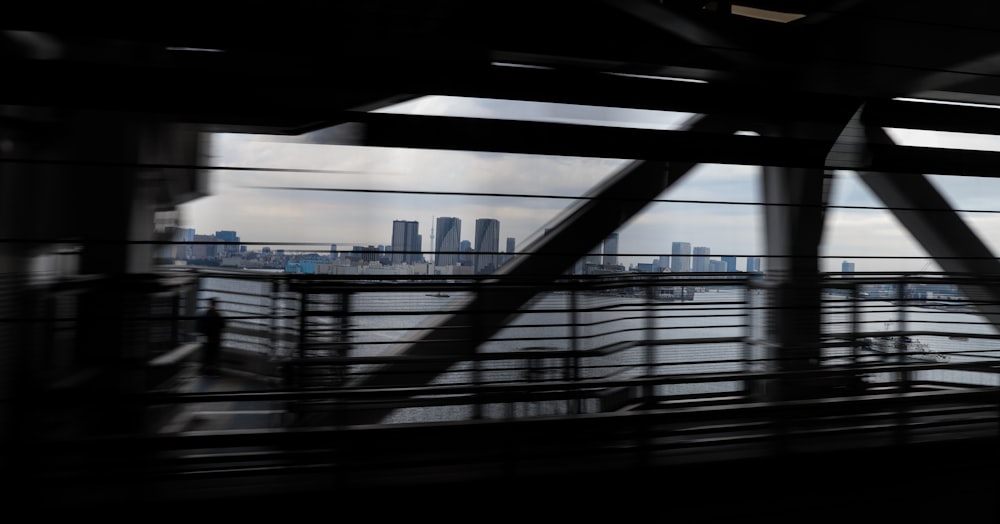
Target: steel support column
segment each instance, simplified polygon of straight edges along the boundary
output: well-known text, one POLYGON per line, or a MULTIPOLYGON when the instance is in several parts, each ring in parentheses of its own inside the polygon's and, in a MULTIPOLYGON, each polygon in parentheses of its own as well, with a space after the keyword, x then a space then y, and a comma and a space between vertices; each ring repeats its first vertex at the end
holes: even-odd
MULTIPOLYGON (((818 262, 819 249, 821 244, 828 183, 829 179, 823 169, 764 167, 762 179, 765 201, 765 217, 767 256, 765 271, 768 294, 764 347, 763 355, 769 362, 768 368, 774 371, 799 371, 813 369, 819 365, 820 347, 821 285, 818 262)), ((788 378, 756 392, 767 398, 796 398, 806 395, 813 384, 788 378)))
POLYGON ((100 383, 86 391, 94 396, 95 412, 85 424, 89 427, 112 430, 137 428, 143 413, 122 399, 145 389, 145 367, 151 346, 149 331, 150 297, 154 290, 155 213, 204 193, 203 175, 188 166, 196 165, 200 138, 192 127, 90 111, 70 111, 62 114, 36 109, 17 111, 5 131, 9 131, 0 171, 0 214, 7 217, 0 229, 5 245, 18 250, 5 269, 41 308, 21 307, 23 316, 40 315, 29 323, 18 323, 18 346, 31 350, 31 359, 20 359, 16 372, 25 386, 40 392, 57 380, 73 379, 90 369, 98 369, 100 383), (74 314, 73 340, 53 347, 36 341, 43 338, 46 322, 52 320, 47 303, 58 298, 49 291, 58 284, 85 280, 89 283, 65 307, 74 314), (50 361, 71 362, 55 370, 50 361))

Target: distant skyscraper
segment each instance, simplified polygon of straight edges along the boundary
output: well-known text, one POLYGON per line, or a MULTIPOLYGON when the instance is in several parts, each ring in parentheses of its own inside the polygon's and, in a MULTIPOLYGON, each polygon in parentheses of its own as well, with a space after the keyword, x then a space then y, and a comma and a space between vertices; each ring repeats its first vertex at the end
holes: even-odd
POLYGON ((349 256, 358 260, 369 262, 374 262, 379 260, 380 250, 375 246, 358 246, 356 245, 352 247, 352 252, 349 256))
POLYGON ((330 258, 333 259, 337 259, 339 256, 338 249, 336 244, 331 244, 330 249, 330 258))
POLYGON ((223 254, 233 254, 239 251, 239 244, 240 239, 237 235, 236 231, 216 231, 215 236, 219 241, 227 243, 227 244, 221 247, 223 254))
POLYGON ((454 217, 439 217, 436 219, 435 248, 435 265, 440 266, 447 266, 454 265, 459 262, 460 257, 461 235, 461 219, 454 217))
POLYGON ((460 243, 460 252, 459 261, 462 266, 471 266, 473 261, 473 250, 471 241, 467 240, 462 240, 460 243))
POLYGON ((515 237, 506 237, 506 248, 505 252, 502 257, 501 266, 505 264, 513 258, 515 251, 515 237))
POLYGON ((708 260, 708 272, 728 272, 728 265, 725 261, 721 260, 708 260))
POLYGON ((736 268, 736 256, 721 256, 721 260, 727 264, 726 272, 733 272, 737 271, 736 268))
POLYGON ((394 220, 393 223, 393 228, 391 248, 392 253, 391 262, 394 264, 419 262, 422 258, 421 249, 421 238, 418 231, 420 225, 415 221, 394 220))
POLYGON ((761 268, 760 259, 759 257, 747 257, 746 261, 747 265, 746 272, 760 272, 761 268))
MULTIPOLYGON (((853 273, 855 270, 855 264, 851 262, 843 261, 842 263, 842 267, 841 271, 844 273, 853 273)), ((844 275, 845 278, 852 278, 852 275, 844 275)))
POLYGON ((618 264, 618 233, 612 233, 604 240, 603 249, 603 264, 606 266, 613 266, 618 264))
POLYGON ((670 263, 670 269, 672 273, 691 272, 691 244, 686 242, 673 242, 672 247, 670 263))
POLYGON ((219 246, 214 244, 219 240, 213 235, 198 235, 196 234, 192 240, 193 241, 191 258, 198 260, 214 258, 221 254, 219 246))
POLYGON ((693 250, 694 257, 693 258, 693 265, 692 270, 695 272, 708 272, 710 269, 709 260, 710 248, 706 247, 694 247, 693 250))
POLYGON ((486 274, 491 273, 499 267, 499 223, 498 219, 482 218, 476 220, 474 264, 476 274, 486 274))
POLYGON ((654 272, 665 272, 670 270, 670 255, 661 255, 655 259, 651 266, 654 272))

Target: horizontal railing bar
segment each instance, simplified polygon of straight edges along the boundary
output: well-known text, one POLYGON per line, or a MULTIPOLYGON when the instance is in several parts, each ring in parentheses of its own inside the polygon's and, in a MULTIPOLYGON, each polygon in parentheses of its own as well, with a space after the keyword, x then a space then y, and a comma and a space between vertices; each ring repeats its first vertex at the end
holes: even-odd
MULTIPOLYGON (((733 405, 652 410, 637 412, 605 413, 542 417, 530 419, 473 420, 456 423, 422 423, 391 425, 291 428, 186 433, 179 435, 126 435, 50 441, 45 445, 58 454, 101 446, 154 447, 162 449, 190 449, 220 447, 230 448, 298 442, 303 445, 313 442, 328 445, 335 444, 328 439, 342 435, 346 437, 366 435, 397 438, 429 432, 464 430, 469 433, 495 432, 497 427, 531 429, 535 435, 545 434, 554 439, 558 433, 549 433, 557 426, 567 434, 586 435, 578 432, 589 428, 617 432, 629 428, 648 427, 663 422, 676 423, 685 421, 710 420, 773 420, 787 423, 802 415, 808 418, 839 412, 856 412, 859 403, 869 407, 884 408, 913 406, 915 401, 944 402, 991 400, 995 409, 1000 389, 991 387, 989 391, 955 392, 951 395, 889 394, 862 399, 852 398, 833 398, 820 401, 789 401, 777 403, 749 403, 733 405)), ((352 438, 353 443, 361 442, 352 438)))
MULTIPOLYGON (((781 378, 804 378, 840 377, 843 372, 862 373, 876 373, 897 372, 901 370, 938 369, 942 368, 979 370, 971 364, 913 364, 908 366, 888 365, 872 365, 797 372, 751 372, 684 374, 634 378, 621 380, 582 379, 575 381, 524 382, 502 386, 460 386, 446 385, 415 387, 379 388, 342 388, 314 391, 274 391, 203 393, 187 393, 138 395, 133 397, 152 403, 222 402, 264 400, 304 400, 328 398, 360 398, 411 397, 464 394, 490 394, 513 390, 524 391, 567 390, 602 390, 621 387, 633 387, 712 382, 751 381, 771 380, 781 378)), ((954 391, 938 392, 942 395, 955 395, 954 391)), ((971 393, 980 394, 984 389, 973 389, 971 393)), ((865 399, 874 395, 864 395, 865 399)))

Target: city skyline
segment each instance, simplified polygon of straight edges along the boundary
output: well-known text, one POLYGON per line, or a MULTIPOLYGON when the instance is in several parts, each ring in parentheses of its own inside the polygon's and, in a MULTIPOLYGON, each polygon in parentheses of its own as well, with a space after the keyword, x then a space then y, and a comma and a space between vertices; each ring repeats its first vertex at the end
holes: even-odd
MULTIPOLYGON (((627 160, 361 147, 310 142, 308 137, 288 138, 234 134, 211 136, 210 165, 240 170, 211 170, 209 195, 180 206, 180 225, 216 230, 238 229, 247 243, 298 245, 311 250, 322 244, 355 245, 388 244, 383 225, 404 216, 430 225, 437 215, 459 217, 468 223, 479 217, 495 217, 504 223, 504 237, 514 237, 522 250, 593 187, 626 164, 627 160)), ((766 256, 760 170, 758 166, 698 165, 619 229, 619 262, 627 266, 669 253, 672 240, 685 237, 722 255, 766 256)), ((832 174, 825 228, 820 249, 822 271, 837 272, 842 258, 854 259, 864 271, 914 271, 935 269, 923 249, 854 173, 837 171, 832 174)), ((527 119, 670 129, 681 125, 690 115, 657 111, 597 109, 577 106, 444 97, 425 97, 384 110, 401 113, 527 119)), ((991 196, 1000 186, 997 179, 927 176, 992 251, 1000 253, 1000 208, 991 196)), ((914 146, 1000 149, 996 139, 945 133, 923 133, 886 129, 896 142, 914 146)), ((425 233, 420 249, 431 254, 436 250, 425 233)))
MULTIPOLYGON (((504 251, 499 248, 499 233, 500 221, 495 219, 477 219, 476 244, 462 239, 454 249, 420 253, 413 253, 406 245, 414 237, 419 239, 419 221, 393 220, 393 242, 363 245, 330 243, 327 250, 306 249, 301 252, 289 249, 289 254, 317 254, 325 252, 333 255, 357 253, 359 248, 373 249, 386 255, 393 264, 431 263, 436 266, 451 265, 461 262, 470 264, 469 260, 463 260, 463 252, 470 252, 475 262, 475 253, 485 253, 495 258, 483 259, 491 267, 499 267, 509 259, 509 255, 515 252, 516 238, 506 237, 504 251), (475 245, 482 245, 481 249, 492 249, 486 252, 476 250, 475 245), (440 260, 442 256, 454 257, 454 261, 440 260), (394 242, 402 246, 398 250, 394 242)), ((760 256, 711 255, 711 247, 702 246, 691 247, 691 243, 674 241, 672 245, 672 253, 652 256, 653 261, 622 265, 624 269, 633 270, 648 266, 650 271, 669 270, 673 272, 714 272, 761 271, 760 256), (737 261, 741 257, 744 261, 744 269, 740 270, 737 261)), ((172 241, 180 244, 160 253, 161 257, 183 259, 180 249, 187 249, 189 259, 207 258, 207 249, 214 243, 221 243, 219 256, 230 256, 247 252, 248 244, 241 241, 236 230, 217 231, 212 235, 197 234, 197 228, 173 228, 175 236, 172 241), (182 244, 193 241, 194 245, 182 244)), ((581 258, 581 262, 608 267, 618 265, 618 233, 613 233, 581 258)), ((449 230, 448 235, 459 234, 460 220, 454 217, 437 217, 436 222, 438 228, 445 224, 449 230)), ((841 271, 854 271, 855 263, 846 261, 841 261, 841 271)), ((261 251, 272 252, 271 245, 260 245, 261 251)), ((484 269, 476 261, 476 271, 484 269)), ((285 249, 277 248, 276 252, 285 253, 285 249)), ((434 240, 435 245, 442 246, 442 242, 434 240)))

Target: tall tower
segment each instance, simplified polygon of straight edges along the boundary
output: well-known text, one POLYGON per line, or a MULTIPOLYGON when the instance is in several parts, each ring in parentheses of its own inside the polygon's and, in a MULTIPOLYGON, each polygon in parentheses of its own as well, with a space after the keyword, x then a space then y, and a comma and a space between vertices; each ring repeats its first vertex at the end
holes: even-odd
POLYGON ((727 267, 726 272, 736 272, 736 256, 721 256, 722 261, 726 263, 727 267))
POLYGON ((461 240, 461 219, 454 217, 438 217, 436 220, 436 235, 432 241, 435 253, 434 258, 434 264, 437 266, 449 266, 458 263, 460 258, 461 240))
POLYGON ((691 244, 687 242, 673 242, 670 261, 670 269, 671 273, 691 272, 691 244))
POLYGON ((499 221, 496 219, 486 218, 476 219, 474 265, 476 274, 489 274, 496 270, 499 266, 499 221))
POLYGON ((467 240, 460 240, 460 247, 459 262, 464 266, 472 266, 474 252, 471 241, 467 240))
POLYGON ((510 261, 513 257, 515 252, 515 237, 506 237, 506 249, 504 253, 501 258, 500 264, 501 266, 505 264, 510 261))
POLYGON ((698 246, 693 248, 693 254, 694 252, 692 272, 708 272, 710 267, 709 262, 710 248, 698 246))
POLYGON ((417 221, 411 221, 395 220, 393 223, 393 228, 391 248, 392 254, 391 262, 394 264, 419 262, 422 258, 421 249, 421 238, 419 234, 419 226, 417 221))
POLYGON ((604 240, 603 247, 603 264, 606 266, 613 266, 618 264, 618 233, 612 233, 604 240))

